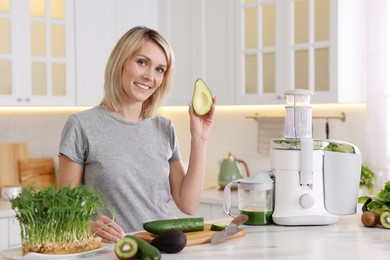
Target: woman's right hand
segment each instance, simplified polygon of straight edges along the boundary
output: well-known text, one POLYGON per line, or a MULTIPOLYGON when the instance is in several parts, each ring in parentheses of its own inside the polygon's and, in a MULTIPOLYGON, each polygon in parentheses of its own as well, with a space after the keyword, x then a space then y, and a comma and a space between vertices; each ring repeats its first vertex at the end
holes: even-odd
POLYGON ((100 215, 99 218, 94 221, 92 221, 91 226, 91 233, 96 235, 102 238, 102 242, 105 243, 115 243, 125 236, 125 234, 121 227, 110 218, 104 215, 100 215))

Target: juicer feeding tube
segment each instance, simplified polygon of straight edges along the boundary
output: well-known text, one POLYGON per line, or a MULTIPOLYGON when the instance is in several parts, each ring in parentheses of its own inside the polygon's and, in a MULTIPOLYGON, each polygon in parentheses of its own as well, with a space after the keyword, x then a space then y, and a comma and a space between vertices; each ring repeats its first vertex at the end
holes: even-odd
POLYGON ((300 152, 300 167, 299 178, 301 186, 311 186, 313 183, 313 151, 312 128, 312 116, 310 102, 311 91, 305 90, 293 90, 286 92, 287 101, 286 112, 285 138, 290 139, 299 140, 301 145, 300 152))
POLYGON ((313 164, 312 166, 313 160, 313 140, 310 138, 302 138, 300 139, 301 143, 300 162, 301 167, 300 172, 300 185, 303 186, 309 186, 313 184, 313 164))

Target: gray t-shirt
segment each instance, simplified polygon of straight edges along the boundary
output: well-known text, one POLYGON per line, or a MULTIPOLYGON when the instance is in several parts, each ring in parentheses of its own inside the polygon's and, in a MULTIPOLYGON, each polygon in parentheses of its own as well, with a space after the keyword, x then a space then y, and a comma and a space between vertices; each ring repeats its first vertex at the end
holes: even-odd
POLYGON ((98 106, 70 116, 63 129, 58 153, 65 155, 75 162, 84 166, 83 183, 90 185, 101 195, 110 210, 114 211, 114 219, 126 233, 143 229, 142 223, 159 219, 176 218, 173 214, 168 211, 167 204, 170 198, 169 174, 170 170, 169 163, 181 159, 178 143, 173 125, 170 120, 160 116, 156 116, 139 122, 126 122, 115 117, 102 107, 98 106))

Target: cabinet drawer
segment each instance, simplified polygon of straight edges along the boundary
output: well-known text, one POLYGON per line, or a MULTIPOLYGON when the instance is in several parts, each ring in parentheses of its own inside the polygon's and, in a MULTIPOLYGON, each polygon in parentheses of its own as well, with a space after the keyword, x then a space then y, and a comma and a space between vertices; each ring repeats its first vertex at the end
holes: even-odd
POLYGON ((8 249, 8 218, 0 218, 0 231, 1 229, 0 236, 0 250, 3 250, 8 249))
POLYGON ((8 246, 11 247, 20 246, 21 244, 21 239, 20 226, 18 220, 15 218, 10 218, 8 219, 9 231, 9 241, 8 246))

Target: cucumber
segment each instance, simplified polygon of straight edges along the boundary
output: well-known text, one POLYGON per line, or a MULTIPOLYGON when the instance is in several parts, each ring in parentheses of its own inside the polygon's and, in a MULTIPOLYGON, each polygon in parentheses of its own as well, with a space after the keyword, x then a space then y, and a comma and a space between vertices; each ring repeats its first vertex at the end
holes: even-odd
POLYGON ((179 230, 183 232, 203 231, 204 229, 204 220, 201 216, 200 218, 187 218, 169 219, 147 222, 143 224, 143 228, 147 231, 153 234, 159 235, 163 232, 170 230, 179 230))
POLYGON ((225 229, 226 227, 226 225, 222 224, 217 224, 215 223, 211 225, 210 230, 213 231, 221 231, 225 229))
POLYGON ((137 237, 130 235, 126 235, 126 237, 129 237, 133 239, 137 242, 138 246, 138 250, 136 254, 136 259, 149 260, 160 260, 161 258, 161 254, 159 250, 155 246, 151 245, 147 242, 137 237))

